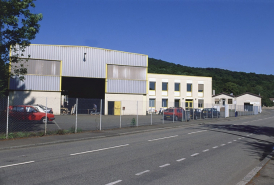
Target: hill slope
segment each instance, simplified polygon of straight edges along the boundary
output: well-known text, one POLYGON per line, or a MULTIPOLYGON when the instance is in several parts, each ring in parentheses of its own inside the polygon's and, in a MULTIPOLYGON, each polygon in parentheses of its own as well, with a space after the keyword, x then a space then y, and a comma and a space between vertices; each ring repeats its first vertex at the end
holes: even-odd
POLYGON ((238 95, 247 92, 249 92, 263 96, 262 97, 262 105, 271 106, 274 104, 268 99, 274 96, 274 75, 269 75, 250 73, 241 72, 237 72, 216 68, 199 68, 189 67, 160 60, 152 58, 148 58, 148 73, 171 74, 182 75, 199 76, 203 76, 212 77, 212 82, 213 88, 217 94, 223 92, 229 93, 233 93, 234 95, 238 95))

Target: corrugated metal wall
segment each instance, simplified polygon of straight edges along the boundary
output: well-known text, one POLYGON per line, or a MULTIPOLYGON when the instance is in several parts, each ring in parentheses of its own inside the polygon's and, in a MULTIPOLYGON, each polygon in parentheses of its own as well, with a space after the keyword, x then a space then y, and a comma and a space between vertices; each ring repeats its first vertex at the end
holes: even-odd
POLYGON ((107 84, 107 92, 112 93, 131 93, 142 94, 146 94, 146 81, 128 80, 118 80, 108 79, 107 84))
POLYGON ((30 90, 49 91, 60 91, 60 77, 56 76, 50 76, 32 75, 25 75, 25 80, 23 81, 21 81, 17 78, 11 78, 10 81, 10 90, 30 90))
POLYGON ((58 60, 62 60, 62 76, 77 77, 103 78, 105 78, 106 74, 106 64, 126 65, 135 66, 142 66, 147 67, 147 55, 143 55, 139 54, 124 52, 112 50, 96 48, 80 46, 62 46, 40 45, 31 45, 25 49, 24 55, 26 56, 30 55, 30 58, 37 59, 58 60), (86 55, 84 62, 84 52, 86 55))

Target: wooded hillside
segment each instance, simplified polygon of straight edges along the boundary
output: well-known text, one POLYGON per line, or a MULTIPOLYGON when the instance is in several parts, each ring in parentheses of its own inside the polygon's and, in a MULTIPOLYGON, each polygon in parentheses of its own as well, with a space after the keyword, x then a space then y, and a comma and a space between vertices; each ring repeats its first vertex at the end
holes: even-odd
POLYGON ((148 58, 148 73, 171 74, 180 75, 201 76, 212 77, 212 82, 213 88, 217 94, 223 92, 230 94, 238 95, 247 92, 253 93, 262 96, 262 105, 269 106, 273 106, 273 102, 270 101, 269 98, 274 98, 274 75, 268 75, 251 73, 239 72, 232 71, 216 68, 199 68, 189 67, 160 60, 152 58, 148 58))

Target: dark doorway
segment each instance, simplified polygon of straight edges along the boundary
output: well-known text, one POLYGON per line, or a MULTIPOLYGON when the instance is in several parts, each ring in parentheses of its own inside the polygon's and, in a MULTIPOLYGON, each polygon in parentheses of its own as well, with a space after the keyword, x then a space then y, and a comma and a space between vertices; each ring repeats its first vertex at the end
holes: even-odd
POLYGON ((69 98, 84 98, 101 99, 105 99, 105 79, 94 78, 90 78, 70 77, 62 77, 62 88, 61 86, 62 91, 62 95, 68 95, 69 98))
POLYGON ((114 101, 108 101, 108 115, 114 115, 114 101))

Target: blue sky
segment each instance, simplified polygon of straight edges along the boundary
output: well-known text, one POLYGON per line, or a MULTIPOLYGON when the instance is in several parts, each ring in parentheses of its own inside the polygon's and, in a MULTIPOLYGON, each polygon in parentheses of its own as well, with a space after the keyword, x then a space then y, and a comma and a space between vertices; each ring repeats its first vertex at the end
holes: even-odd
POLYGON ((75 45, 96 47, 145 54, 150 57, 163 60, 174 63, 192 67, 209 67, 226 69, 234 71, 253 72, 260 74, 274 74, 274 0, 36 0, 36 8, 31 12, 43 14, 43 19, 40 23, 41 26, 40 31, 32 42, 34 44, 71 45, 75 45))

